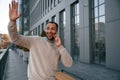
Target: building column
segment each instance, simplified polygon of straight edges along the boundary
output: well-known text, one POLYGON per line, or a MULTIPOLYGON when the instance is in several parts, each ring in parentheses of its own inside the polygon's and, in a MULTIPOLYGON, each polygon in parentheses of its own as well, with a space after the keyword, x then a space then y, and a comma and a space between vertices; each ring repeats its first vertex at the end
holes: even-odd
POLYGON ((89 36, 89 5, 88 4, 89 0, 80 0, 79 5, 80 3, 80 11, 79 9, 80 13, 80 62, 89 63, 90 63, 90 56, 89 43, 89 39, 90 41, 89 36))
POLYGON ((105 15, 106 19, 105 31, 106 41, 106 65, 108 68, 117 69, 115 70, 120 70, 120 61, 119 63, 120 59, 120 0, 106 0, 105 9, 106 17, 105 15))

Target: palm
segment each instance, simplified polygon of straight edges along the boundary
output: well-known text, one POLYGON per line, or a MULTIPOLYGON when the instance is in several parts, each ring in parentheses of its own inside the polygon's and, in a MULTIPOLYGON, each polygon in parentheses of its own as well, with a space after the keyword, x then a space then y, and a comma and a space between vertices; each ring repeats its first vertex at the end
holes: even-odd
POLYGON ((15 20, 21 16, 21 14, 18 14, 18 3, 14 1, 13 0, 9 6, 9 19, 12 21, 17 21, 15 20))

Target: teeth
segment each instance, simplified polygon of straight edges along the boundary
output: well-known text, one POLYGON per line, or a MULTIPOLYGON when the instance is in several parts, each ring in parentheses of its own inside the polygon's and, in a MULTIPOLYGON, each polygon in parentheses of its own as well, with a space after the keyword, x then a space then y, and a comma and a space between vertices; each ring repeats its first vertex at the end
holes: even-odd
POLYGON ((53 34, 49 34, 47 35, 51 35, 53 34))

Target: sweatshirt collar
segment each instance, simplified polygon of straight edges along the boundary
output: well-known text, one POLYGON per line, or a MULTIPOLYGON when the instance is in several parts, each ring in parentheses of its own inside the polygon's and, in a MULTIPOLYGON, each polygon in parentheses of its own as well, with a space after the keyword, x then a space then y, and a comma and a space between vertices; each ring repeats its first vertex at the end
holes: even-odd
POLYGON ((54 40, 49 40, 46 36, 45 38, 48 42, 53 43, 56 41, 54 40))

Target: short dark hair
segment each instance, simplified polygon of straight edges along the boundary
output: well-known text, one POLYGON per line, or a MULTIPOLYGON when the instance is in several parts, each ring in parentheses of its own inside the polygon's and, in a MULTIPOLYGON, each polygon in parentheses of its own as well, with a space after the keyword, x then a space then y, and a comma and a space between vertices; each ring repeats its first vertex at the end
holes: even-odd
POLYGON ((58 24, 55 22, 51 21, 46 24, 51 23, 56 25, 57 32, 58 30, 58 24))

